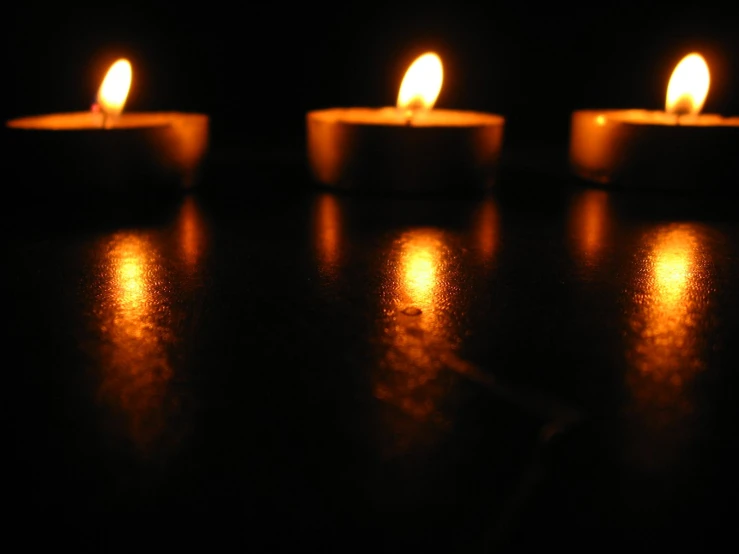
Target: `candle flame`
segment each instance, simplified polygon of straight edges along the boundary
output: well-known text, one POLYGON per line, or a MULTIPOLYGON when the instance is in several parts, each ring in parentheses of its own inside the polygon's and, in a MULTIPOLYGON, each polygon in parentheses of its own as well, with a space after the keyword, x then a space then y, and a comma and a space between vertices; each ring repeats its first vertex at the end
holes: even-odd
POLYGON ((443 68, 442 63, 438 55, 434 53, 425 53, 414 61, 406 72, 400 87, 396 106, 400 109, 410 110, 429 109, 433 108, 441 90, 443 79, 443 68))
POLYGON ((132 70, 130 62, 125 59, 119 59, 109 69, 99 89, 97 97, 97 102, 101 110, 106 116, 113 117, 119 116, 123 109, 127 99, 132 79, 132 70))
POLYGON ((699 54, 691 53, 683 58, 674 69, 667 88, 666 105, 666 112, 678 115, 695 115, 699 114, 705 102, 710 84, 710 73, 705 59, 699 54))

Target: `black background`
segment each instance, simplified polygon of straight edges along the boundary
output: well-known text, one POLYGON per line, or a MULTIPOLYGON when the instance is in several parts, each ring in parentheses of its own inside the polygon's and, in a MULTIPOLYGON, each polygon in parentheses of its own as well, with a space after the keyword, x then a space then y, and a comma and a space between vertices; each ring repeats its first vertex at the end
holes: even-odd
MULTIPOLYGON (((521 551, 566 545, 571 552, 591 552, 595 535, 624 550, 647 544, 669 551, 726 539, 737 498, 737 359, 739 238, 733 202, 724 202, 717 217, 694 200, 587 190, 559 193, 556 181, 542 180, 548 194, 532 194, 535 179, 510 180, 509 196, 498 194, 485 220, 476 201, 415 203, 313 196, 312 190, 289 195, 266 179, 241 188, 250 201, 213 200, 204 210, 121 233, 113 221, 100 231, 75 232, 37 225, 42 218, 17 204, 4 238, 2 283, 13 328, 1 348, 14 363, 7 374, 9 436, 11 532, 23 521, 74 522, 75 541, 100 529, 141 544, 140 521, 156 526, 168 547, 191 544, 189 530, 204 530, 207 541, 237 536, 245 543, 278 539, 310 546, 347 503, 363 496, 340 480, 352 459, 367 460, 362 449, 374 411, 355 399, 368 397, 372 367, 393 345, 374 338, 384 324, 380 303, 396 285, 384 272, 406 230, 440 228, 453 253, 442 277, 453 290, 442 311, 464 330, 460 354, 511 380, 561 397, 590 415, 596 429, 559 461, 564 468, 524 514, 521 551), (115 410, 91 401, 116 349, 102 333, 95 308, 108 294, 109 252, 116 239, 151 246, 154 270, 145 286, 162 296, 152 307, 156 326, 145 333, 173 359, 172 395, 182 399, 182 423, 172 428, 174 448, 140 459, 117 427, 115 410), (650 285, 651 242, 676 231, 696 261, 686 289, 687 323, 650 337, 638 324, 651 313, 674 319, 650 285), (639 374, 643 353, 663 353, 685 389, 639 374), (336 236, 339 270, 321 269, 321 235, 336 236), (188 220, 202 257, 190 264, 183 253, 188 220), (479 237, 494 237, 489 254, 479 237), (662 427, 663 413, 677 415, 662 427)), ((256 150, 302 147, 305 111, 330 106, 391 105, 406 66, 423 51, 436 50, 445 62, 446 78, 438 106, 491 111, 507 116, 506 149, 532 142, 566 145, 571 110, 590 107, 661 109, 671 69, 687 52, 700 51, 707 57, 713 80, 705 111, 739 115, 739 38, 736 11, 719 3, 549 2, 342 3, 227 3, 216 0, 190 7, 183 3, 14 3, 4 15, 3 117, 88 109, 107 67, 121 55, 133 61, 134 83, 128 110, 193 110, 212 114, 214 149, 240 145, 256 150)), ((448 450, 465 470, 443 474, 468 477, 470 459, 485 464, 472 447, 464 458, 453 442, 448 450)), ((55 209, 58 219, 108 218, 107 211, 85 210, 55 209)), ((133 340, 117 351, 136 353, 141 343, 133 340)), ((480 445, 479 435, 461 433, 461 438, 480 445)), ((59 539, 54 531, 23 536, 59 539)), ((506 475, 484 467, 486 477, 506 475)), ((466 422, 485 419, 471 411, 466 422)))
POLYGON ((736 8, 724 2, 576 2, 568 0, 540 3, 523 1, 369 2, 235 3, 216 0, 197 4, 175 3, 15 3, 5 15, 5 92, 11 97, 3 103, 3 118, 30 114, 88 109, 108 65, 121 55, 130 58, 134 67, 134 83, 127 110, 199 110, 213 115, 213 146, 246 145, 266 148, 301 145, 306 110, 331 106, 392 105, 406 65, 425 50, 437 50, 445 64, 445 83, 437 106, 488 111, 507 115, 507 143, 527 141, 565 142, 570 112, 576 108, 597 107, 661 109, 670 72, 681 57, 693 50, 705 54, 712 72, 712 85, 704 110, 728 115, 739 113, 739 40, 736 8))

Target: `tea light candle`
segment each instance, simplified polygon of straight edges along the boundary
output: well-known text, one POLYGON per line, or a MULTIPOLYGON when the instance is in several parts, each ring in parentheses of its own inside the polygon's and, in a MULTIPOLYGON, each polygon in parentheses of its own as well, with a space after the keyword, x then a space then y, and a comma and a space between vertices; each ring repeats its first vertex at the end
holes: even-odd
POLYGON ((97 96, 97 102, 90 111, 52 114, 18 118, 7 122, 6 126, 12 155, 8 159, 17 182, 31 182, 43 194, 59 192, 66 193, 75 188, 87 191, 131 191, 135 189, 150 190, 193 186, 208 145, 209 118, 202 114, 170 112, 122 113, 132 81, 132 70, 129 61, 122 59, 112 65, 102 83, 97 96), (62 183, 64 187, 52 189, 56 183, 62 183))
POLYGON ((684 189, 718 187, 721 183, 739 176, 739 157, 735 156, 739 140, 739 118, 700 113, 708 93, 710 82, 708 66, 702 56, 692 52, 675 67, 668 86, 665 111, 629 110, 586 110, 574 112, 571 119, 570 162, 573 172, 581 178, 598 183, 637 187, 684 189))
POLYGON ((337 108, 314 111, 307 113, 307 143, 309 166, 317 182, 333 187, 417 192, 486 187, 490 185, 499 161, 503 138, 504 118, 498 115, 477 112, 433 109, 441 89, 443 78, 443 68, 440 58, 433 52, 421 56, 409 67, 401 84, 396 107, 372 108, 337 108))

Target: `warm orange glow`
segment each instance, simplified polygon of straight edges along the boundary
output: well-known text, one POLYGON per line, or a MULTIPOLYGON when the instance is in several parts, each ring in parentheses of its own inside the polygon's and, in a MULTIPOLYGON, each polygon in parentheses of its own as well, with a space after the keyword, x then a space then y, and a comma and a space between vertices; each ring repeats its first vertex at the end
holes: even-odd
POLYGON ((408 256, 404 261, 404 270, 405 286, 410 297, 415 299, 419 303, 428 303, 432 294, 435 283, 435 279, 436 269, 432 251, 425 247, 421 247, 417 250, 411 251, 408 256))
POLYGON ((570 219, 572 226, 571 231, 575 239, 575 248, 578 255, 587 266, 595 263, 605 241, 606 229, 608 222, 608 192, 600 190, 587 190, 573 198, 573 204, 570 219))
POLYGON ((629 409, 637 431, 633 433, 633 449, 640 463, 651 465, 669 464, 676 456, 675 450, 686 440, 691 415, 695 409, 691 395, 691 384, 696 374, 705 367, 705 346, 701 337, 706 332, 706 316, 711 287, 702 239, 703 235, 698 226, 687 224, 667 226, 645 236, 645 246, 639 258, 644 262, 635 284, 633 298, 634 313, 630 322, 635 340, 629 354, 631 368, 625 376, 633 399, 629 409))
POLYGON ((405 233, 392 245, 388 291, 384 312, 390 320, 386 329, 383 360, 377 372, 374 393, 377 398, 397 407, 417 422, 429 423, 438 416, 438 402, 446 392, 438 374, 445 368, 445 355, 451 348, 446 340, 448 330, 445 325, 444 308, 448 303, 445 291, 452 286, 444 274, 447 251, 442 232, 430 229, 416 229, 405 233))
MULTIPOLYGON (((146 278, 146 256, 143 244, 132 238, 118 243, 115 253, 115 278, 117 305, 128 314, 137 317, 125 318, 129 320, 137 319, 145 312, 147 301, 146 278)), ((140 329, 134 329, 133 334, 140 335, 140 329)))
POLYGON ((115 118, 121 114, 127 99, 132 79, 132 70, 130 62, 125 59, 119 59, 109 69, 100 87, 97 97, 97 102, 101 110, 106 116, 115 118))
POLYGON ((405 294, 410 304, 425 308, 432 304, 437 280, 437 273, 440 262, 439 258, 440 254, 438 242, 433 235, 420 234, 415 236, 413 240, 406 242, 402 251, 402 282, 405 294))
MULTIPOLYGON (((187 189, 192 189, 199 174, 198 170, 201 162, 208 148, 208 117, 200 114, 177 114, 177 117, 170 117, 168 123, 179 140, 168 145, 167 150, 172 159, 183 171, 183 186, 187 189)), ((142 114, 136 114, 137 119, 142 114)))
POLYGON ((481 205, 476 222, 479 248, 485 262, 491 261, 497 248, 498 240, 498 212, 496 202, 491 198, 486 198, 481 205))
POLYGON ((694 307, 694 289, 701 286, 696 274, 698 251, 697 234, 685 225, 660 233, 653 247, 651 292, 654 299, 651 326, 653 331, 660 333, 668 329, 673 336, 677 330, 685 328, 687 312, 694 307))
POLYGON ((673 234, 665 237, 655 253, 654 266, 654 287, 663 309, 672 308, 684 297, 689 280, 692 261, 692 254, 689 239, 679 234, 673 234))
POLYGON ((708 292, 704 268, 700 258, 700 236, 692 225, 676 225, 660 230, 650 237, 649 252, 645 255, 643 277, 637 299, 642 309, 638 315, 644 319, 634 323, 634 327, 640 332, 639 367, 642 372, 666 378, 677 371, 682 371, 695 366, 697 362, 687 359, 694 356, 692 345, 695 326, 704 308, 705 296, 708 292))
MULTIPOLYGON (((371 374, 373 395, 378 400, 382 437, 381 446, 387 456, 399 456, 436 445, 454 423, 454 400, 460 373, 468 372, 470 365, 458 357, 456 351, 461 339, 457 314, 464 313, 464 308, 458 305, 460 299, 455 260, 460 248, 453 233, 431 228, 413 228, 404 232, 389 244, 387 255, 387 270, 379 291, 381 315, 377 319, 377 339, 373 343, 378 351, 378 359, 371 374)), ((482 222, 492 221, 494 212, 484 207, 482 222)))
POLYGON ((318 196, 314 209, 315 244, 322 273, 333 274, 339 257, 341 230, 341 220, 340 207, 335 195, 328 193, 323 193, 318 196))
POLYGON ((204 245, 204 225, 200 211, 196 201, 192 196, 187 196, 184 200, 180 210, 179 218, 180 234, 180 244, 183 257, 187 265, 191 268, 197 267, 204 245))
POLYGON ((604 126, 606 122, 606 119, 604 115, 601 114, 597 116, 595 120, 597 125, 600 126, 604 126))
POLYGON ((434 53, 426 53, 415 60, 408 69, 401 84, 397 101, 397 108, 405 110, 413 111, 420 110, 430 110, 434 105, 440 93, 443 80, 443 67, 440 58, 434 53))
POLYGON ((107 277, 102 286, 105 292, 96 308, 105 342, 103 366, 105 370, 100 387, 100 397, 115 410, 123 414, 126 425, 126 435, 144 454, 158 444, 166 428, 165 398, 169 382, 173 375, 164 343, 170 331, 164 323, 171 313, 162 293, 160 272, 156 253, 147 239, 135 234, 116 234, 104 247, 106 254, 107 277))
POLYGON ((702 56, 696 53, 692 53, 683 58, 674 69, 668 85, 666 99, 666 112, 678 115, 697 115, 701 111, 706 99, 710 84, 710 73, 706 62, 702 56))

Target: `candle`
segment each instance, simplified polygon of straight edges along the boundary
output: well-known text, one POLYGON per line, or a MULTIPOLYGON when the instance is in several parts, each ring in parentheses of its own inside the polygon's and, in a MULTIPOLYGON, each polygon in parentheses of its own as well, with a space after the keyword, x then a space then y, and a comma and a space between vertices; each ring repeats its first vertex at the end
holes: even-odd
POLYGON ((322 184, 335 187, 371 190, 432 191, 485 187, 490 185, 499 160, 503 136, 504 118, 498 115, 467 111, 433 109, 442 86, 443 68, 440 58, 435 53, 426 53, 418 58, 407 71, 400 87, 396 107, 372 108, 335 108, 308 112, 307 117, 307 144, 309 165, 315 179, 322 184))
POLYGON ((734 154, 739 140, 739 118, 700 113, 709 90, 710 76, 707 64, 700 54, 691 53, 676 66, 668 85, 665 111, 629 110, 586 110, 574 112, 571 119, 570 163, 574 173, 581 178, 603 184, 615 184, 625 186, 661 188, 707 188, 716 186, 739 175, 739 158, 734 154))
POLYGON ((10 158, 11 171, 15 171, 16 181, 34 183, 33 190, 43 195, 64 194, 74 189, 94 192, 131 191, 135 189, 154 191, 167 188, 188 187, 193 185, 207 148, 208 140, 209 118, 202 114, 169 112, 123 113, 132 78, 131 64, 122 58, 111 66, 99 89, 96 102, 90 111, 31 116, 10 120, 6 125, 13 154, 10 158), (53 186, 62 183, 63 187, 53 186))

